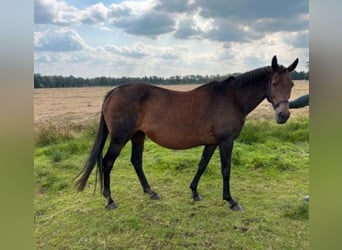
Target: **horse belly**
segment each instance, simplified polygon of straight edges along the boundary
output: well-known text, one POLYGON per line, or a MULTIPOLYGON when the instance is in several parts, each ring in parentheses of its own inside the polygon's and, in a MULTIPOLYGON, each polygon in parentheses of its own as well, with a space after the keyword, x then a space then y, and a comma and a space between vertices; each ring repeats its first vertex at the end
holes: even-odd
POLYGON ((216 141, 213 135, 209 132, 196 133, 194 130, 190 130, 178 129, 177 128, 173 129, 166 129, 160 128, 157 130, 153 130, 153 129, 145 131, 147 137, 159 145, 167 148, 174 149, 186 149, 191 148, 197 146, 208 144, 215 144, 216 141))
POLYGON ((201 145, 215 143, 215 139, 211 131, 212 125, 208 120, 208 105, 204 97, 185 93, 177 93, 169 94, 159 93, 154 93, 153 98, 145 99, 140 108, 140 115, 138 121, 139 130, 142 130, 151 140, 160 145, 172 149, 185 149, 201 145))

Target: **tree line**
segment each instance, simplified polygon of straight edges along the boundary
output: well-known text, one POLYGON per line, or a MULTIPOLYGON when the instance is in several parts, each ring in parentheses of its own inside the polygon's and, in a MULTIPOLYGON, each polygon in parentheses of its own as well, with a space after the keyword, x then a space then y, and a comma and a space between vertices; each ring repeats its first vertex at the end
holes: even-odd
MULTIPOLYGON (((138 83, 140 82, 157 85, 161 85, 194 84, 201 84, 209 82, 215 80, 221 80, 226 78, 231 75, 237 75, 240 73, 235 73, 228 75, 204 75, 206 76, 198 75, 193 75, 179 76, 179 75, 168 77, 149 76, 139 77, 121 77, 117 78, 109 77, 81 78, 83 77, 65 76, 57 75, 49 76, 38 74, 34 74, 34 88, 56 88, 79 87, 106 86, 117 86, 132 83, 138 83)), ((291 74, 293 80, 309 80, 309 72, 300 71, 302 72, 293 71, 291 74)))

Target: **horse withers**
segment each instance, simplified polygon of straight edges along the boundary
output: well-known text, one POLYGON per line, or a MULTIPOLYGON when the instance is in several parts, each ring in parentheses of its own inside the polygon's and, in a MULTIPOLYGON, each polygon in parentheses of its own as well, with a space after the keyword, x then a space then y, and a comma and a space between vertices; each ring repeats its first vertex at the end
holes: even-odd
POLYGON ((290 115, 288 102, 293 84, 290 74, 298 64, 298 58, 290 66, 285 67, 278 64, 276 56, 273 56, 271 65, 260 68, 220 81, 215 81, 207 83, 187 92, 174 91, 146 84, 130 84, 114 88, 104 98, 98 131, 89 157, 84 166, 76 183, 76 187, 80 192, 84 189, 90 174, 97 164, 98 176, 102 192, 106 200, 106 208, 113 209, 117 207, 111 195, 110 186, 110 173, 120 152, 127 142, 131 141, 132 147, 131 160, 144 192, 150 195, 151 199, 160 199, 159 195, 151 189, 143 170, 142 157, 144 146, 144 140, 146 136, 156 143, 164 147, 172 149, 187 149, 198 146, 203 145, 204 149, 199 164, 198 169, 190 185, 193 200, 198 201, 202 199, 197 190, 198 183, 210 160, 216 148, 219 148, 222 175, 223 179, 223 199, 228 202, 232 210, 241 210, 240 205, 231 197, 230 188, 231 158, 234 141, 238 136, 243 127, 246 116, 266 98, 272 105, 275 111, 275 118, 277 123, 281 124, 286 122, 290 115), (102 158, 102 152, 108 135, 110 140, 106 154, 102 158))

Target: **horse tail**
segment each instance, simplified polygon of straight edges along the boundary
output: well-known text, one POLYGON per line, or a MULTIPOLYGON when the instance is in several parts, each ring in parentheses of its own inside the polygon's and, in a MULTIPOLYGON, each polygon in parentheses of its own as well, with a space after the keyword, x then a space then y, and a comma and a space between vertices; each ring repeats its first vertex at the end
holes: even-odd
MULTIPOLYGON (((90 175, 96 164, 97 166, 97 175, 96 182, 98 177, 102 191, 103 189, 103 181, 102 152, 104 146, 109 132, 105 122, 103 114, 101 114, 101 116, 99 126, 93 146, 90 154, 83 168, 80 172, 76 177, 77 179, 80 175, 81 177, 76 181, 75 185, 78 191, 83 191, 90 175)), ((96 188, 96 183, 95 185, 95 190, 96 188)))

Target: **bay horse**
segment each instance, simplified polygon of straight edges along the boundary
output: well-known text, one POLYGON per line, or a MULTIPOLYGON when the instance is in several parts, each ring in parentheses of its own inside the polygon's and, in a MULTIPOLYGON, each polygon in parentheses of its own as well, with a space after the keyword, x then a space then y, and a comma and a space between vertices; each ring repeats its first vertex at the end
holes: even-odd
POLYGON ((116 160, 125 144, 130 140, 132 145, 131 160, 144 192, 150 195, 151 199, 160 199, 159 195, 151 189, 142 167, 142 157, 144 146, 144 140, 146 136, 159 145, 171 149, 187 149, 198 146, 205 145, 199 164, 198 169, 190 185, 193 200, 198 201, 202 199, 197 190, 199 181, 217 146, 219 150, 223 180, 223 199, 228 202, 232 210, 241 210, 240 206, 231 196, 230 185, 231 159, 234 141, 238 136, 243 127, 246 116, 266 98, 272 105, 275 111, 275 118, 277 123, 282 124, 286 122, 290 116, 289 107, 289 100, 293 83, 290 74, 296 67, 298 63, 298 57, 288 68, 278 64, 276 55, 271 60, 271 65, 260 68, 220 81, 212 81, 187 92, 174 91, 142 83, 119 86, 108 92, 104 99, 98 130, 90 155, 78 177, 76 184, 78 191, 83 191, 90 174, 96 165, 102 193, 106 200, 106 209, 113 209, 117 207, 111 195, 110 186, 110 173, 116 160), (108 134, 111 140, 106 153, 102 158, 102 153, 108 134))

